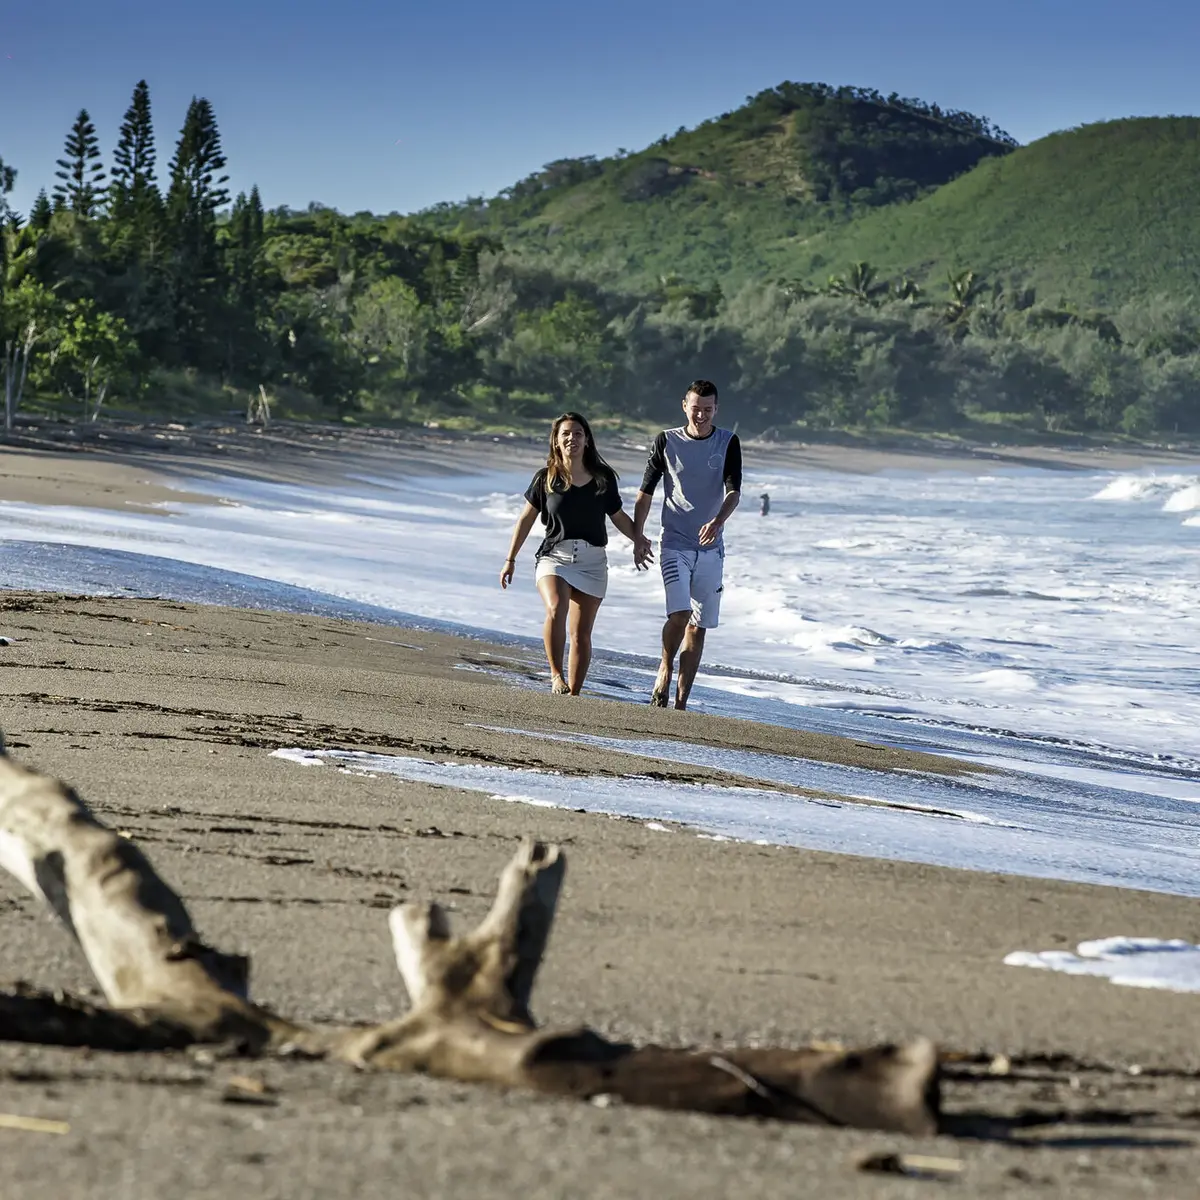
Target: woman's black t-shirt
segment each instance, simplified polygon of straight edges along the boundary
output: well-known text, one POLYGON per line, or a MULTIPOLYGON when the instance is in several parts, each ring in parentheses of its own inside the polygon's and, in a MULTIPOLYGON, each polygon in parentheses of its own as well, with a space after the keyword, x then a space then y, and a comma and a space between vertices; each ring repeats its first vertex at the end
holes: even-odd
POLYGON ((615 476, 608 475, 604 491, 599 493, 595 477, 586 484, 565 488, 561 482, 554 491, 546 487, 547 470, 542 469, 534 477, 525 493, 525 498, 541 515, 547 533, 535 556, 540 557, 565 540, 584 540, 595 546, 605 546, 608 541, 605 518, 622 510, 622 502, 615 476))

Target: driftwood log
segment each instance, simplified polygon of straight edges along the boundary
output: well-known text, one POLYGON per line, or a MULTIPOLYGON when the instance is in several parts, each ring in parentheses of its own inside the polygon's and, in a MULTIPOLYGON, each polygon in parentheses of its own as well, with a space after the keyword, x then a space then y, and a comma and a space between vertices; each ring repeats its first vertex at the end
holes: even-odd
POLYGON ((231 1044, 244 1053, 318 1055, 374 1069, 408 1071, 582 1098, 606 1097, 636 1105, 930 1134, 939 1129, 938 1059, 933 1045, 926 1040, 854 1051, 759 1049, 699 1051, 615 1043, 588 1029, 539 1030, 529 1010, 534 980, 547 944, 566 865, 559 848, 525 839, 502 873, 493 907, 476 930, 457 936, 439 905, 406 904, 393 910, 389 919, 397 964, 410 998, 410 1011, 392 1022, 361 1028, 312 1027, 291 1022, 249 1001, 249 961, 208 947, 195 931, 182 900, 164 883, 137 845, 103 825, 69 786, 11 762, 0 743, 0 865, 50 906, 77 941, 110 1007, 21 986, 0 993, 0 1040, 124 1050, 166 1050, 199 1043, 231 1044))

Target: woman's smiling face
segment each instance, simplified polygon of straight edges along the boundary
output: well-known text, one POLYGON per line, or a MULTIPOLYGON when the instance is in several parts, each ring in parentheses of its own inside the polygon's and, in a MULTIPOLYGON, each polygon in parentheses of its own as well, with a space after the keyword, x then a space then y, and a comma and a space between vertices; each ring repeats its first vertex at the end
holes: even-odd
POLYGON ((569 461, 581 455, 586 446, 586 435, 582 426, 577 422, 570 420, 565 420, 559 427, 556 437, 557 445, 563 457, 569 461))

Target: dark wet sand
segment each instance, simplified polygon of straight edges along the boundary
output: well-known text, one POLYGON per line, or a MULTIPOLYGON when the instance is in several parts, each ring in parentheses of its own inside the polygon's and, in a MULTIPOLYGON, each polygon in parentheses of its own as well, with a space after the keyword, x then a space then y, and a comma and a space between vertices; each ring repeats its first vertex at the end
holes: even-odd
MULTIPOLYGON (((893 769, 953 765, 834 738, 596 698, 561 699, 458 668, 521 652, 391 627, 167 603, 0 592, 0 635, 21 639, 0 650, 0 720, 15 758, 68 779, 106 820, 133 836, 182 895, 209 940, 253 953, 255 998, 307 1021, 377 1020, 405 1005, 385 926, 387 908, 406 899, 440 899, 470 922, 484 913, 496 875, 522 833, 564 843, 570 864, 558 922, 535 998, 540 1021, 591 1025, 612 1036, 680 1043, 871 1041, 923 1034, 981 1063, 1002 1052, 1014 1065, 1007 1075, 951 1063, 946 1107, 1008 1117, 1025 1110, 1064 1116, 1051 1128, 968 1142, 736 1121, 573 1103, 419 1078, 364 1074, 329 1064, 214 1060, 212 1055, 119 1056, 0 1043, 0 1112, 68 1121, 66 1136, 0 1129, 4 1197, 355 1196, 919 1196, 943 1186, 952 1195, 1194 1196, 1200 1171, 1200 997, 1116 987, 1109 982, 1003 967, 1008 951, 1072 946, 1084 939, 1126 933, 1200 940, 1200 907, 1193 899, 701 839, 687 831, 655 832, 638 822, 506 803, 475 793, 296 766, 268 756, 278 746, 365 748, 560 770, 568 806, 572 774, 598 772, 717 780, 715 772, 478 730, 474 724, 681 738, 893 769), (868 1154, 897 1148, 961 1160, 963 1173, 951 1184, 861 1173, 855 1164, 868 1154), (262 1108, 223 1102, 223 1082, 250 1073, 277 1087, 277 1104, 262 1108)), ((7 878, 0 880, 0 978, 84 991, 92 982, 69 937, 7 878)))

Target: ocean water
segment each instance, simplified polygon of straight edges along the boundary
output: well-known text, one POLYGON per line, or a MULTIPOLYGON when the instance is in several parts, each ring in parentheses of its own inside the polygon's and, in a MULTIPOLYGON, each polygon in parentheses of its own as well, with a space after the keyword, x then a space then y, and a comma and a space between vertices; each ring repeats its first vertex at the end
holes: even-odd
MULTIPOLYGON (((693 708, 971 758, 1003 769, 1008 807, 993 818, 1029 830, 1030 803, 1039 808, 1038 837, 1053 837, 1055 804, 1074 821, 1095 817, 1094 854, 1119 856, 1125 884, 1180 890, 1159 875, 1131 867, 1114 806, 1146 817, 1161 848, 1191 856, 1200 848, 1200 472, 1022 470, 854 475, 817 471, 754 473, 750 454, 744 505, 727 527, 726 591, 720 629, 710 634, 693 708), (770 492, 771 515, 761 518, 754 497, 770 492)), ((221 497, 219 505, 167 504, 163 516, 0 503, 0 585, 109 594, 131 593, 457 627, 538 645, 543 613, 532 582, 534 538, 522 554, 515 586, 502 592, 497 580, 527 477, 500 471, 489 475, 413 479, 358 477, 332 489, 231 480, 187 482, 221 497)), ((649 689, 663 613, 658 573, 636 573, 623 539, 613 532, 609 594, 599 615, 590 691, 641 703, 649 689)), ((904 792, 935 795, 937 784, 919 779, 904 792)))

